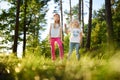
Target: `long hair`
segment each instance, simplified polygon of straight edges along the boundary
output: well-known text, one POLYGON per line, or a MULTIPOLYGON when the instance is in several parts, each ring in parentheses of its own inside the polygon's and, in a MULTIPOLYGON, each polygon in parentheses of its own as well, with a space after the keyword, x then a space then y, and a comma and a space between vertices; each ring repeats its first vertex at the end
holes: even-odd
POLYGON ((52 16, 55 17, 57 15, 59 18, 59 20, 58 21, 54 20, 54 29, 55 27, 56 22, 58 24, 59 24, 60 27, 60 16, 58 13, 56 13, 52 16))

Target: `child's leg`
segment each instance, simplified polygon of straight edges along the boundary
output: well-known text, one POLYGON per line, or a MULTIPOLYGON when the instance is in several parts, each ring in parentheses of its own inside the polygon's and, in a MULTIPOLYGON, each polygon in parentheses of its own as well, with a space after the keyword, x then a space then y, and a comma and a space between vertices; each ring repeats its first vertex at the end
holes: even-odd
POLYGON ((80 59, 79 48, 80 48, 80 44, 78 43, 77 42, 75 46, 76 48, 76 56, 78 60, 80 59))
POLYGON ((60 54, 60 58, 63 59, 64 54, 63 51, 63 47, 62 42, 60 38, 57 38, 57 42, 59 47, 60 54))
POLYGON ((69 48, 68 59, 69 60, 74 48, 74 43, 69 42, 71 43, 69 43, 69 48))
POLYGON ((63 51, 63 47, 62 42, 60 38, 56 38, 58 39, 56 40, 58 44, 60 55, 60 59, 63 59, 63 55, 64 55, 63 51))
POLYGON ((55 39, 53 38, 50 39, 51 47, 51 56, 52 60, 55 60, 55 45, 54 47, 55 39))

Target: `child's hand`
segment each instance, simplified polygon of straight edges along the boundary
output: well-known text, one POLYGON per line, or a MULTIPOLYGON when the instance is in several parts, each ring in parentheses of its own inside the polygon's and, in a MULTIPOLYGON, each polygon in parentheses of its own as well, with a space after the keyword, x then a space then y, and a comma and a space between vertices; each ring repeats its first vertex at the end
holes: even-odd
POLYGON ((64 41, 62 41, 62 44, 64 44, 64 41))
POLYGON ((65 33, 68 34, 68 31, 67 26, 68 25, 64 24, 65 29, 65 33))
POLYGON ((64 25, 65 29, 67 27, 65 23, 64 25))
POLYGON ((49 44, 50 43, 50 39, 51 39, 49 35, 48 40, 49 44))
POLYGON ((63 45, 64 42, 61 38, 61 42, 63 45))

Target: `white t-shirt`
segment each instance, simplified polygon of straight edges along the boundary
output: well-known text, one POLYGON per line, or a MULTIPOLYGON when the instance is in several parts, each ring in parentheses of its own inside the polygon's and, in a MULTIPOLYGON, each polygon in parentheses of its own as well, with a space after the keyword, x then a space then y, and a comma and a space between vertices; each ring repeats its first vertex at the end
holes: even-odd
POLYGON ((51 38, 61 37, 60 36, 60 28, 62 28, 58 25, 55 26, 55 28, 54 28, 54 24, 52 22, 51 27, 51 38))
POLYGON ((70 42, 76 43, 80 43, 80 37, 81 29, 79 28, 72 28, 68 29, 70 30, 70 42))

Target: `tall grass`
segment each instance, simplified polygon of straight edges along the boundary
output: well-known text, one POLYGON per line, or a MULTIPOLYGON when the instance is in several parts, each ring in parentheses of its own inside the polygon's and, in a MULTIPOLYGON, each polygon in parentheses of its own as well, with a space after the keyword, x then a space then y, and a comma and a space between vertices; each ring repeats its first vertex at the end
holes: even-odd
POLYGON ((0 80, 120 80, 120 68, 119 70, 120 64, 119 62, 120 58, 120 51, 116 51, 115 54, 108 58, 104 57, 108 55, 109 54, 105 55, 100 51, 90 51, 92 52, 82 53, 81 51, 81 57, 79 61, 77 61, 76 56, 74 51, 73 53, 70 60, 69 61, 66 59, 67 55, 66 53, 63 61, 61 61, 58 57, 56 61, 53 61, 49 58, 47 58, 44 56, 33 55, 32 53, 27 54, 24 58, 20 59, 18 59, 12 55, 8 56, 5 57, 5 56, 0 57, 0 80), (91 54, 99 54, 98 56, 90 55, 91 54))

